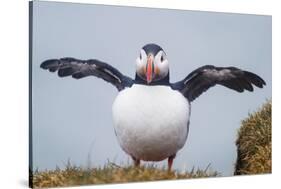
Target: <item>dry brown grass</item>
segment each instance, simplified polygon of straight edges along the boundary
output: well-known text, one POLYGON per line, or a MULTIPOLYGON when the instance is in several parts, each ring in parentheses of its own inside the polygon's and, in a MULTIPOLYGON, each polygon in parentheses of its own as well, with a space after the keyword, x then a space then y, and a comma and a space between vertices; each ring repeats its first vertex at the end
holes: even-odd
POLYGON ((196 169, 198 170, 193 169, 189 172, 179 173, 175 171, 168 172, 165 168, 160 169, 153 166, 142 166, 138 168, 131 166, 125 167, 121 167, 112 163, 109 163, 105 166, 101 168, 97 168, 85 169, 72 165, 69 162, 64 170, 57 168, 56 170, 39 172, 40 171, 35 171, 32 176, 32 183, 34 188, 57 187, 95 184, 118 183, 134 182, 147 181, 172 180, 176 179, 199 178, 210 177, 214 177, 219 175, 217 172, 209 170, 209 166, 204 170, 196 169))
POLYGON ((250 114, 248 118, 242 121, 242 125, 238 133, 238 138, 236 142, 238 155, 236 164, 235 175, 250 174, 258 174, 271 173, 272 165, 271 167, 272 162, 271 157, 271 134, 272 130, 271 121, 272 105, 271 101, 269 101, 263 105, 260 110, 252 114, 250 114))

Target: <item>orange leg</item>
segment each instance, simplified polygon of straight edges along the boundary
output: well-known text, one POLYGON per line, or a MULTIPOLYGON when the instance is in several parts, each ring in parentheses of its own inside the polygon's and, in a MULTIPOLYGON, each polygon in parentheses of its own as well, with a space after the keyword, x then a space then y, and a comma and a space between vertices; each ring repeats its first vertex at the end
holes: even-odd
POLYGON ((173 161, 176 155, 175 154, 171 156, 168 158, 168 171, 170 172, 172 167, 173 161))

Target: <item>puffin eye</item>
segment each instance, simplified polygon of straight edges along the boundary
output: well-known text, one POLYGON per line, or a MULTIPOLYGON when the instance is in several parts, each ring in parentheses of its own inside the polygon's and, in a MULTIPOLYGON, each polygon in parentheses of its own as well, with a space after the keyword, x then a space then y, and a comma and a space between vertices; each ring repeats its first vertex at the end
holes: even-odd
POLYGON ((161 62, 165 61, 164 60, 164 56, 162 54, 161 58, 161 62))
POLYGON ((139 58, 140 56, 140 61, 142 58, 141 52, 139 58))

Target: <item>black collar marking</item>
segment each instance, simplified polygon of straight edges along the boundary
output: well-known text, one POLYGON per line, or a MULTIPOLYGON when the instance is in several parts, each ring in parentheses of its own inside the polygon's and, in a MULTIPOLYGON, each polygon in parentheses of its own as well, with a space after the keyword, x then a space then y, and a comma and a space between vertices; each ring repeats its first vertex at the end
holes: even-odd
POLYGON ((141 78, 136 74, 135 78, 135 82, 134 83, 136 84, 149 85, 147 86, 152 85, 150 86, 157 85, 163 85, 170 86, 169 77, 169 72, 163 79, 155 81, 150 82, 152 83, 147 84, 147 81, 146 81, 141 78))

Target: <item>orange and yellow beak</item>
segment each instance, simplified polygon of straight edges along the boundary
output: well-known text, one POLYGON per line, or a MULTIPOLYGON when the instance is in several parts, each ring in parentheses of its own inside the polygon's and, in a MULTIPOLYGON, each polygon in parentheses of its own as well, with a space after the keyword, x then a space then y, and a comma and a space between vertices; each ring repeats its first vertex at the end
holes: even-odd
POLYGON ((146 79, 148 84, 152 81, 154 73, 154 59, 152 55, 149 55, 147 59, 146 70, 146 79))

